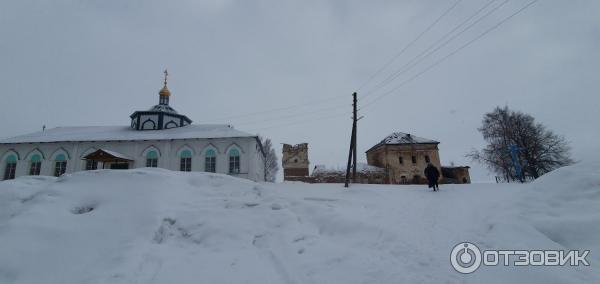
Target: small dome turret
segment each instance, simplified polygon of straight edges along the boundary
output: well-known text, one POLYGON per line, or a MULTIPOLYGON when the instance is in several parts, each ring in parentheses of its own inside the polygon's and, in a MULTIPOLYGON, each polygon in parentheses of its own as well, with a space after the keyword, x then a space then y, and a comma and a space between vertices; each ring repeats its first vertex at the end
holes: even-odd
POLYGON ((163 87, 159 92, 160 97, 161 96, 164 96, 169 97, 171 94, 168 88, 167 87, 166 81, 163 87))
POLYGON ((168 72, 166 69, 164 72, 165 75, 164 80, 164 84, 163 88, 159 91, 159 104, 162 105, 167 105, 168 107, 169 102, 169 98, 171 94, 167 86, 167 82, 168 72))
POLYGON ((144 111, 136 111, 130 116, 131 120, 131 128, 138 130, 159 130, 185 126, 191 124, 192 122, 186 115, 178 114, 176 110, 169 106, 169 99, 171 94, 167 86, 167 79, 168 73, 166 69, 165 72, 164 85, 159 92, 159 104, 154 106, 148 110, 144 111))

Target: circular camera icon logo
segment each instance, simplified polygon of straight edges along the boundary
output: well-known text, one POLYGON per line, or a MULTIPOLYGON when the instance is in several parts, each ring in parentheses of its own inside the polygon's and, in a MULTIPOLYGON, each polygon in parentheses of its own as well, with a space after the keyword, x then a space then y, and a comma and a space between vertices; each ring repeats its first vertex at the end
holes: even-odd
POLYGON ((477 246, 473 244, 468 242, 456 244, 451 253, 451 263, 453 267, 456 271, 460 273, 467 274, 471 273, 477 270, 481 264, 482 259, 481 252, 477 246))

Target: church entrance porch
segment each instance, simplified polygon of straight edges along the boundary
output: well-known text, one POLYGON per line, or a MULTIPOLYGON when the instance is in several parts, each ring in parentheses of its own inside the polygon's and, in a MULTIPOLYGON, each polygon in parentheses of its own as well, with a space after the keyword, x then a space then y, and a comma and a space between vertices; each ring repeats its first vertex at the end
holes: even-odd
POLYGON ((88 161, 92 161, 92 163, 96 163, 101 162, 102 164, 102 169, 108 168, 111 169, 130 169, 130 163, 134 161, 126 155, 117 152, 104 149, 100 149, 96 151, 85 156, 83 159, 88 161))

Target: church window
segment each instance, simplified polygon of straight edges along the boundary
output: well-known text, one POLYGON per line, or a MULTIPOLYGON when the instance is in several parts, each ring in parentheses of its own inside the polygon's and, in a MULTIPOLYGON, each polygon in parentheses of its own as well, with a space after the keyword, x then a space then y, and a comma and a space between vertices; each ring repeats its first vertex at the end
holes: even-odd
POLYGON ((401 156, 398 157, 399 161, 399 164, 403 164, 403 157, 401 156))
POLYGON ((412 163, 415 164, 417 163, 417 159, 416 156, 413 155, 412 158, 412 163))
POLYGON ((156 123, 152 120, 151 119, 147 119, 147 120, 143 122, 141 126, 142 126, 141 129, 146 130, 155 130, 156 128, 156 123))
POLYGON ((159 104, 164 105, 168 105, 169 103, 168 96, 160 96, 159 100, 159 104))
POLYGON ((240 155, 238 150, 236 149, 231 149, 229 152, 229 173, 236 174, 240 173, 240 155))
POLYGON ((205 171, 208 172, 216 172, 216 154, 214 150, 212 149, 208 149, 205 154, 205 171))
POLYGON ((146 167, 151 167, 156 168, 158 163, 158 155, 156 151, 152 150, 153 151, 149 151, 146 156, 146 167))
POLYGON ((98 166, 98 162, 93 160, 86 160, 86 170, 96 170, 98 166))
POLYGON ((5 161, 6 164, 5 165, 4 180, 14 179, 16 170, 17 160, 15 156, 13 155, 11 155, 7 157, 5 161))
POLYGON ((176 123, 173 121, 169 121, 165 126, 166 129, 174 128, 178 127, 177 123, 176 123))
POLYGON ((32 156, 30 162, 30 169, 29 174, 32 175, 40 175, 41 165, 41 159, 40 155, 36 154, 32 156))
POLYGON ((192 154, 190 150, 185 150, 181 152, 180 157, 180 171, 190 172, 191 170, 192 154))
POLYGON ((426 163, 430 163, 431 161, 429 156, 427 154, 425 157, 425 161, 426 163))
POLYGON ((67 162, 64 154, 60 154, 56 156, 55 163, 55 167, 54 176, 58 177, 64 174, 66 171, 67 162))

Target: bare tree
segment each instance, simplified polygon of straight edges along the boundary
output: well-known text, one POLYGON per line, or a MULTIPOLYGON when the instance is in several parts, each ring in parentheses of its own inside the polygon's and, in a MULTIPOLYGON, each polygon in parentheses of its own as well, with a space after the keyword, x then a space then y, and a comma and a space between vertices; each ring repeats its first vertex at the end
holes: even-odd
POLYGON ((522 175, 535 179, 544 174, 557 168, 574 163, 570 156, 570 148, 564 137, 555 134, 540 123, 536 123, 531 115, 510 110, 507 106, 503 108, 497 107, 492 112, 485 114, 482 125, 479 129, 488 144, 482 151, 474 150, 466 155, 473 160, 481 163, 507 180, 515 180, 517 176, 509 148, 515 145, 519 150, 517 156, 518 162, 522 167, 522 175))
POLYGON ((265 153, 264 166, 264 177, 265 181, 271 182, 275 182, 278 170, 279 170, 278 159, 274 148, 270 139, 268 138, 264 139, 263 137, 258 137, 261 141, 265 153))

